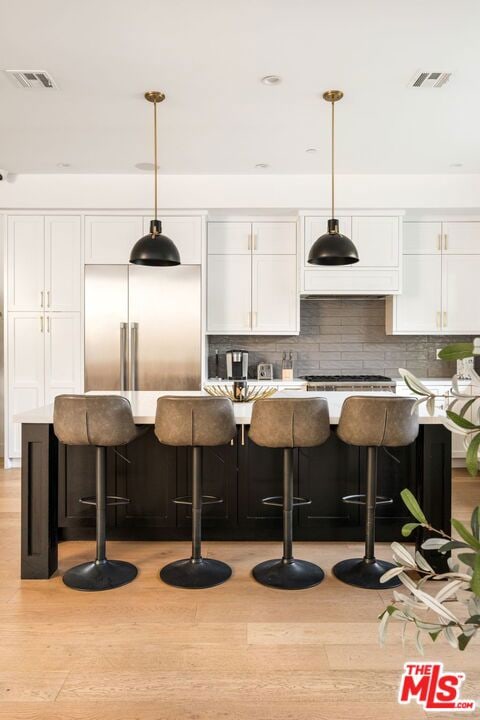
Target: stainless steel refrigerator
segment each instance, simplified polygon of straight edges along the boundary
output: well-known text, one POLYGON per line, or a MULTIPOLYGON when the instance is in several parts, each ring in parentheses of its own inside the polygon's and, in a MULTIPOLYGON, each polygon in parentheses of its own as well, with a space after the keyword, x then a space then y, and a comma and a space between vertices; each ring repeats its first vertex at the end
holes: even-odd
POLYGON ((193 390, 201 388, 201 272, 199 266, 183 265, 176 267, 150 267, 130 265, 88 265, 85 269, 85 390, 193 390))

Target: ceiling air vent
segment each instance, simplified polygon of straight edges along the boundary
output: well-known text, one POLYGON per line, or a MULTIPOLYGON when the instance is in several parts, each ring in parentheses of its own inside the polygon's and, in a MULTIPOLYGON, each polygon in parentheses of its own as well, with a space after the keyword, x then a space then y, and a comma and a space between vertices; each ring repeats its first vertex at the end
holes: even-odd
POLYGON ((410 87, 437 88, 441 87, 448 82, 452 74, 448 72, 435 72, 417 71, 417 72, 409 84, 410 87))
POLYGON ((27 89, 56 89, 57 86, 51 75, 45 71, 21 70, 6 70, 5 72, 11 79, 17 87, 27 89))

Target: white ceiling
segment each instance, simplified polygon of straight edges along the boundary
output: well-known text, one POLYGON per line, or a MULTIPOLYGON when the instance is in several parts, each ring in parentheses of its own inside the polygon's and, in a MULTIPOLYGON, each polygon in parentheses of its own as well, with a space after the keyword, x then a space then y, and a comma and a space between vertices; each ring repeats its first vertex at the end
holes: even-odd
POLYGON ((472 173, 480 171, 480 0, 328 0, 80 0, 0 0, 0 69, 48 70, 60 86, 58 91, 19 90, 0 72, 0 166, 14 172, 139 173, 134 164, 151 161, 152 107, 143 100, 144 89, 165 90, 168 99, 159 108, 159 163, 163 173, 312 173, 329 171, 329 109, 320 94, 327 88, 341 88, 346 96, 337 107, 337 168, 339 173, 472 173), (414 89, 406 86, 418 69, 453 72, 450 82, 441 89, 414 89), (280 74, 283 83, 269 87, 259 83, 262 75, 280 74), (268 170, 253 170, 256 163, 268 163, 268 170), (319 148, 317 154, 304 153, 311 146, 319 148), (69 163, 71 167, 60 171, 57 163, 69 163))

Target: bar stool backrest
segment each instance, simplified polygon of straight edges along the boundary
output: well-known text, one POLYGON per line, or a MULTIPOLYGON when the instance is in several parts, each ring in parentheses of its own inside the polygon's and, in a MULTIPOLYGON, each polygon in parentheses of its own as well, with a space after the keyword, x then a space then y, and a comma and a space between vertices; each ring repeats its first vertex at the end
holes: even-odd
POLYGON ((418 434, 419 426, 418 411, 411 413, 416 399, 407 397, 351 396, 344 401, 338 426, 337 433, 338 437, 346 443, 357 446, 378 446, 397 447, 406 446, 414 442, 418 434))
POLYGON ((92 395, 60 395, 55 398, 54 405, 54 432, 61 442, 68 445, 89 445, 101 447, 125 445, 137 437, 138 432, 134 422, 130 402, 122 396, 92 395))
POLYGON ((255 444, 266 447, 277 448, 312 447, 323 444, 328 438, 330 434, 330 423, 327 399, 315 397, 316 398, 271 398, 254 401, 249 436, 255 444))
POLYGON ((158 398, 155 423, 155 435, 161 443, 174 446, 194 447, 217 446, 229 444, 236 434, 236 426, 232 402, 227 398, 184 396, 164 396, 158 398))

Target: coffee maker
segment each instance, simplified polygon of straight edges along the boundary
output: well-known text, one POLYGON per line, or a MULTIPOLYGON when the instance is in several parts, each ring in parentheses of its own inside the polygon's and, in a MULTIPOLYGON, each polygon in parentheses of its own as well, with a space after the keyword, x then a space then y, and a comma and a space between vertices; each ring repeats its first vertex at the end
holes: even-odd
POLYGON ((248 373, 248 352, 240 350, 233 350, 226 352, 226 359, 227 379, 232 380, 238 380, 247 379, 248 373))

